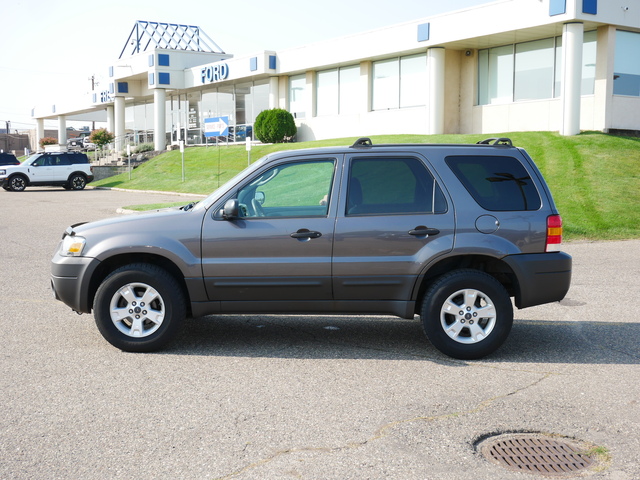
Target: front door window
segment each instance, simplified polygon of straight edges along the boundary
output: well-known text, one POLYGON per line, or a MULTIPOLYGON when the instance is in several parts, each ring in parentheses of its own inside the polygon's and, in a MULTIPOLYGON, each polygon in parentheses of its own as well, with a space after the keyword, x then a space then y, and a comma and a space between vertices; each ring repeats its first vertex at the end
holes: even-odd
POLYGON ((265 172, 239 191, 238 197, 241 207, 241 216, 245 218, 260 217, 276 218, 281 217, 309 217, 326 216, 330 198, 330 190, 334 172, 334 160, 319 160, 321 161, 289 163, 277 166, 265 172))

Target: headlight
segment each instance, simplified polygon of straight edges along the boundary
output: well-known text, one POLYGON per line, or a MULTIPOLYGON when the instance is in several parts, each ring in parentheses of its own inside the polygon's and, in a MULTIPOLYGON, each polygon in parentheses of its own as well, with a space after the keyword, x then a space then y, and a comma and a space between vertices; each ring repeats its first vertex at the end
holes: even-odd
POLYGON ((66 235, 63 239, 62 244, 60 250, 60 254, 64 256, 81 256, 86 242, 85 238, 78 236, 66 235))
POLYGON ((0 169, 0 175, 6 175, 6 170, 2 169, 0 169))

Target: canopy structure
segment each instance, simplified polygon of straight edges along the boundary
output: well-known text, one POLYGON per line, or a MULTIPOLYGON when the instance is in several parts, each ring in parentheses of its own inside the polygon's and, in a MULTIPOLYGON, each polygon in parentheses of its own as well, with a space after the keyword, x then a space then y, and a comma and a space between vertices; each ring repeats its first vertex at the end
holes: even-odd
POLYGON ((128 55, 134 55, 147 50, 156 48, 213 53, 225 53, 199 26, 142 21, 137 21, 134 26, 118 58, 121 59, 128 50, 128 55))

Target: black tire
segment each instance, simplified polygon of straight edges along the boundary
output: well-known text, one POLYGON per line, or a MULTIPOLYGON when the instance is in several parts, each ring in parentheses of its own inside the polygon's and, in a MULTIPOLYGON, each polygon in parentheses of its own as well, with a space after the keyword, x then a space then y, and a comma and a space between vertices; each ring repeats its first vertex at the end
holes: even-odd
POLYGON ((15 175, 9 178, 8 182, 8 186, 11 191, 17 192, 24 191, 27 185, 27 180, 21 175, 15 175))
POLYGON ((84 175, 80 174, 73 174, 69 179, 68 183, 68 187, 73 190, 83 190, 85 187, 87 183, 86 177, 84 175))
POLYGON ((421 312, 421 317, 424 331, 433 345, 443 353, 451 357, 464 360, 479 359, 496 351, 508 337, 513 323, 513 307, 508 293, 502 284, 493 277, 481 271, 470 269, 459 269, 443 275, 434 281, 425 294, 421 312))
POLYGON ((128 352, 149 352, 158 350, 164 347, 174 338, 186 315, 186 303, 182 288, 174 277, 161 268, 148 264, 133 264, 119 268, 106 277, 97 290, 94 302, 94 315, 96 324, 103 337, 115 347, 128 352))

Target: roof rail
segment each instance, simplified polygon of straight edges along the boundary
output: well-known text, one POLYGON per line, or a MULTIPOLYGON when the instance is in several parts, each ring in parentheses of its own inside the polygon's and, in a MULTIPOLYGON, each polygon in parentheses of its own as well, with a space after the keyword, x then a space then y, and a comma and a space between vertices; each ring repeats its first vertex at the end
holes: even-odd
POLYGON ((370 138, 366 137, 362 137, 357 140, 354 143, 351 147, 353 148, 373 146, 373 144, 370 138))
POLYGON ((508 138, 504 137, 499 137, 501 138, 490 138, 480 141, 477 142, 477 144, 496 145, 502 145, 513 146, 512 140, 508 138))

